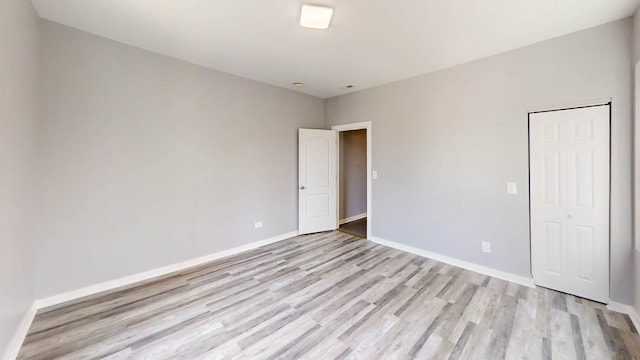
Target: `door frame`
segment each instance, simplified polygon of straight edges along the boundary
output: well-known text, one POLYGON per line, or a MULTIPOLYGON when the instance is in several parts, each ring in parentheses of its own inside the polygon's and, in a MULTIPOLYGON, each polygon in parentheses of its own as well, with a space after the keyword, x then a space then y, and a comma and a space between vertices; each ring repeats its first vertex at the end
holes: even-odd
POLYGON ((613 144, 612 139, 613 135, 612 128, 612 98, 602 98, 586 101, 560 104, 548 106, 544 106, 532 107, 527 110, 527 153, 528 157, 527 161, 528 179, 528 200, 529 204, 528 208, 529 216, 529 242, 530 264, 530 272, 534 285, 537 286, 533 271, 532 231, 531 214, 531 128, 531 114, 546 112, 569 110, 573 109, 602 106, 609 106, 609 192, 609 214, 608 218, 609 222, 608 242, 609 246, 609 267, 608 271, 609 275, 609 287, 607 304, 611 303, 611 286, 612 282, 611 275, 612 254, 611 249, 611 214, 612 208, 611 203, 612 199, 611 194, 612 184, 612 148, 613 144))
MULTIPOLYGON (((340 174, 339 170, 340 166, 340 154, 339 137, 341 132, 366 129, 366 151, 367 163, 366 167, 367 177, 367 239, 370 239, 372 235, 372 123, 368 121, 366 122, 362 122, 331 126, 331 130, 338 131, 338 144, 336 154, 337 157, 336 162, 336 171, 337 179, 339 179, 340 174)), ((339 212, 340 206, 340 182, 337 181, 336 202, 337 220, 338 224, 340 220, 339 212)))

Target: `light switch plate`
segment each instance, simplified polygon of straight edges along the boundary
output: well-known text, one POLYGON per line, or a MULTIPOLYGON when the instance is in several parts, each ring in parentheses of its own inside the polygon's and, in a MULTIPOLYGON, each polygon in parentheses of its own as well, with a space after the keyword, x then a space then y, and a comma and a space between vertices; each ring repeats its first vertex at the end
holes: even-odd
POLYGON ((254 228, 261 228, 263 226, 263 222, 261 221, 257 222, 254 223, 254 228))
POLYGON ((508 182, 507 185, 507 194, 517 194, 517 183, 513 182, 508 182))
POLYGON ((373 180, 377 179, 378 176, 377 171, 372 171, 372 179, 375 179, 373 180))

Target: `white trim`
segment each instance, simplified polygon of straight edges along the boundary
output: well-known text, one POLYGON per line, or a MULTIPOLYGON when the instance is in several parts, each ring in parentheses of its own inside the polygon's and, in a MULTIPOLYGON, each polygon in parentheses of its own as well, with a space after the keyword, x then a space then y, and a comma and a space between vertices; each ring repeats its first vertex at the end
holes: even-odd
POLYGON ((364 213, 357 215, 342 219, 339 220, 339 224, 341 225, 347 223, 362 219, 367 217, 367 213, 364 213))
MULTIPOLYGON (((373 152, 372 127, 372 122, 369 121, 363 122, 331 126, 331 129, 339 132, 346 131, 365 129, 366 133, 367 171, 367 219, 368 217, 367 226, 367 238, 372 237, 372 227, 373 219, 372 203, 372 156, 373 152)), ((336 164, 337 168, 337 175, 339 179, 339 145, 337 148, 337 160, 336 164)), ((339 190, 338 188, 336 202, 338 210, 339 208, 339 190)))
POLYGON ((472 263, 446 256, 431 252, 411 246, 375 237, 371 237, 369 240, 377 243, 383 245, 424 257, 425 257, 451 265, 486 275, 532 288, 536 288, 532 278, 521 276, 472 263))
POLYGON ((288 233, 262 240, 208 255, 162 267, 136 274, 127 276, 90 286, 41 299, 35 301, 34 305, 39 309, 55 305, 80 298, 142 281, 209 262, 221 258, 233 255, 290 238, 298 235, 298 231, 294 231, 288 233))
POLYGON ((607 306, 608 310, 614 311, 626 314, 630 317, 633 323, 636 328, 636 330, 640 331, 640 316, 634 307, 628 305, 615 302, 610 302, 607 306))
POLYGON ((25 313, 17 329, 6 350, 3 357, 4 360, 12 360, 16 359, 24 341, 33 320, 38 309, 34 302, 29 309, 25 313))
POLYGON ((346 131, 358 130, 363 129, 367 129, 371 127, 371 123, 372 122, 369 121, 365 122, 351 123, 349 124, 335 125, 331 127, 331 129, 339 132, 346 131))
POLYGON ((594 106, 605 105, 613 101, 611 97, 606 98, 602 98, 582 101, 569 102, 550 105, 546 105, 534 106, 527 109, 528 114, 529 113, 547 111, 560 110, 581 107, 594 106))
POLYGON ((140 273, 105 282, 34 301, 25 314, 9 345, 8 349, 4 352, 3 360, 15 360, 27 334, 33 320, 38 310, 51 306, 74 300, 101 292, 132 284, 138 282, 151 279, 158 276, 164 275, 209 262, 214 260, 233 255, 297 236, 299 231, 291 232, 215 253, 140 273))

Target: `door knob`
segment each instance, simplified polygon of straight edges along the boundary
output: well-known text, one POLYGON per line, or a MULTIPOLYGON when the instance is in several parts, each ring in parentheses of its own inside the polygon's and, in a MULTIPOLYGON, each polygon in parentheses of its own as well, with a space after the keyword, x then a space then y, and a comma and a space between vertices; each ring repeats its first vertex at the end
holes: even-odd
POLYGON ((300 189, 303 190, 305 189, 305 186, 300 186, 300 189))

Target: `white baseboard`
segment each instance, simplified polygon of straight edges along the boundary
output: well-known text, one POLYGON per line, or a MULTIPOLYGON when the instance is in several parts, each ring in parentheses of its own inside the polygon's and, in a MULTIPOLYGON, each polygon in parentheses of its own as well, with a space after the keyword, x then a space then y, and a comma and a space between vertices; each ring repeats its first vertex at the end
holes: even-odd
POLYGON ((636 328, 636 330, 640 331, 640 316, 634 307, 628 305, 615 302, 611 302, 607 305, 607 309, 618 312, 626 314, 630 317, 633 323, 636 328))
POLYGON ((12 360, 16 359, 22 345, 25 339, 32 322, 38 309, 34 303, 27 311, 24 315, 13 337, 8 345, 8 347, 5 351, 2 359, 7 360, 12 360))
POLYGON ((424 257, 428 258, 461 268, 479 273, 532 288, 535 288, 533 278, 521 276, 476 264, 431 252, 411 246, 383 239, 375 237, 370 237, 369 240, 390 247, 424 257))
POLYGON ((339 222, 340 225, 354 221, 362 219, 366 217, 367 217, 367 213, 363 213, 358 215, 357 215, 343 219, 340 219, 339 222))
POLYGON ((221 258, 233 255, 297 236, 299 231, 294 231, 285 234, 258 241, 205 256, 181 262, 159 268, 86 287, 46 298, 35 300, 30 308, 25 314, 9 345, 8 349, 4 352, 3 360, 15 360, 27 334, 33 320, 38 310, 44 308, 98 293, 103 291, 110 290, 170 273, 212 261, 221 258))
POLYGON ((55 305, 104 291, 113 289, 167 274, 212 261, 221 258, 233 255, 290 238, 298 235, 298 231, 294 231, 285 234, 254 242, 241 246, 193 259, 158 268, 140 273, 108 281, 94 285, 37 300, 33 303, 38 310, 46 307, 55 305))

